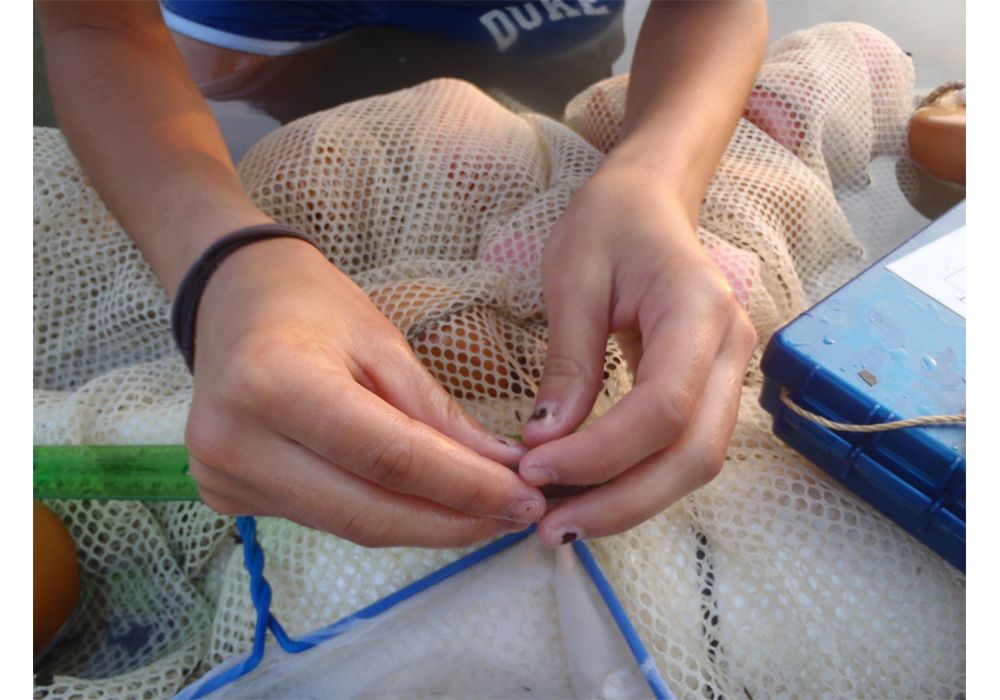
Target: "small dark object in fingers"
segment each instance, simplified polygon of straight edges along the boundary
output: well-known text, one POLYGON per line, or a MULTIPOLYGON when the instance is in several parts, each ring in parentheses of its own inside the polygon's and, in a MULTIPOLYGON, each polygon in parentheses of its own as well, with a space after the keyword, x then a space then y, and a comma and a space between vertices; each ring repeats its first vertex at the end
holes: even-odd
POLYGON ((572 485, 551 484, 538 487, 547 500, 552 500, 565 498, 583 493, 595 487, 588 485, 572 485))
MULTIPOLYGON (((549 484, 538 487, 547 500, 556 500, 573 496, 583 493, 599 485, 576 485, 549 484)), ((507 465, 515 473, 519 473, 519 464, 507 465)), ((520 435, 511 437, 520 441, 520 435)))

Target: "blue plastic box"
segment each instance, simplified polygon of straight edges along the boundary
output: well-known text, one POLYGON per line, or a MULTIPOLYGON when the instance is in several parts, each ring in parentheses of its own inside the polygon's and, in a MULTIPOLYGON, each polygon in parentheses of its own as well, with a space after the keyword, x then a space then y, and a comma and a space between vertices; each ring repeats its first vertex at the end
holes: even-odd
POLYGON ((878 423, 921 416, 965 413, 964 227, 965 201, 774 335, 761 361, 765 380, 760 404, 774 416, 773 426, 775 434, 961 570, 965 571, 965 424, 917 427, 870 433, 834 431, 793 413, 779 398, 783 386, 797 405, 836 422, 856 424, 878 423))

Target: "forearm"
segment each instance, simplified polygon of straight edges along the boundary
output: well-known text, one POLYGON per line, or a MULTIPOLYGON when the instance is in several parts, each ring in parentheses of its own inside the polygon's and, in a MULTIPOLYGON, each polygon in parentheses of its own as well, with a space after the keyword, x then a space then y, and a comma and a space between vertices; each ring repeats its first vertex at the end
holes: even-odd
POLYGON ((270 221, 244 194, 216 123, 175 48, 155 3, 43 3, 38 6, 48 62, 50 86, 59 123, 71 146, 104 201, 144 253, 169 294, 173 295, 186 269, 211 242, 235 228, 270 221))
POLYGON ((690 216, 696 216, 698 205, 738 122, 766 50, 767 24, 766 6, 762 0, 695 2, 653 0, 642 27, 633 61, 626 103, 626 113, 622 139, 606 161, 609 166, 625 163, 639 167, 671 184, 679 192, 690 216))

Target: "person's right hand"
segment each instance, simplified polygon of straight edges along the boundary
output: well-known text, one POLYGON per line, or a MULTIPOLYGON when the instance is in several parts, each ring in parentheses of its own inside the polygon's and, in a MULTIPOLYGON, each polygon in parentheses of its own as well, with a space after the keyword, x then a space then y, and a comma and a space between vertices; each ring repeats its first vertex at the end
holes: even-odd
POLYGON ((419 362, 400 333, 357 286, 313 247, 296 239, 277 238, 251 244, 230 255, 215 272, 201 301, 196 336, 194 395, 186 432, 191 470, 206 505, 221 513, 281 516, 367 546, 407 545, 436 547, 461 546, 507 531, 522 529, 543 516, 546 502, 539 490, 524 483, 511 469, 525 451, 521 445, 492 435, 465 413, 419 362))

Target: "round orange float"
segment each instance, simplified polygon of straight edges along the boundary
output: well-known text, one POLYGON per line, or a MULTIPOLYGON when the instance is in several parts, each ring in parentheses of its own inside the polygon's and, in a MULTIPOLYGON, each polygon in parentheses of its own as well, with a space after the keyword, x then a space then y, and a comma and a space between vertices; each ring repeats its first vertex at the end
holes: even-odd
POLYGON ((60 630, 70 617, 76 605, 79 594, 79 573, 75 544, 64 524, 53 511, 36 501, 34 505, 33 522, 33 566, 34 654, 36 658, 54 642, 60 630))
POLYGON ((910 157, 918 167, 933 177, 961 186, 965 186, 966 152, 966 111, 964 82, 945 85, 931 93, 911 116, 908 132, 908 142, 910 157))

